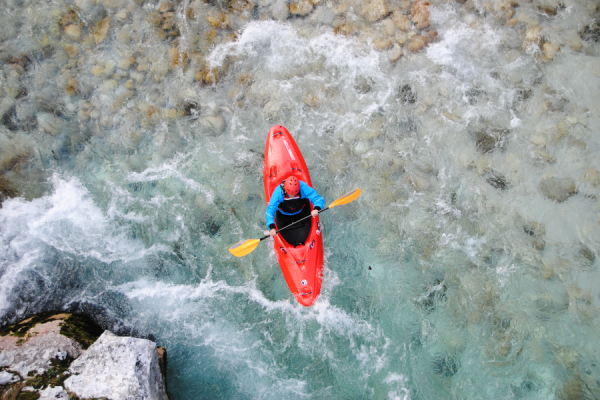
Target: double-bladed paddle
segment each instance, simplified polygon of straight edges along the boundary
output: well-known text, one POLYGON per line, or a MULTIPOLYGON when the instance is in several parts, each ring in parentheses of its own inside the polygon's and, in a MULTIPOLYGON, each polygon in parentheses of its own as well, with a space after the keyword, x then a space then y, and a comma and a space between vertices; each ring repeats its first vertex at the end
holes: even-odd
MULTIPOLYGON (((229 250, 235 257, 242 257, 252 252, 262 240, 267 239, 271 235, 267 235, 259 239, 250 239, 241 241, 231 246, 229 250)), ((319 211, 320 213, 337 206, 347 204, 357 199, 361 193, 361 189, 359 187, 353 191, 334 201, 330 205, 319 211)), ((313 216, 309 215, 278 230, 277 233, 289 228, 294 225, 313 216)))

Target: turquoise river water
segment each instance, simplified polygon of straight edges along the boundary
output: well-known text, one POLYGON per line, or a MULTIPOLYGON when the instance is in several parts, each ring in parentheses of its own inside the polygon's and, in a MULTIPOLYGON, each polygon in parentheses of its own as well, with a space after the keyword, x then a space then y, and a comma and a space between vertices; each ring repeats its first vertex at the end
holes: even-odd
POLYGON ((308 0, 188 1, 161 3, 150 0, 1 0, 0 27, 0 201, 0 317, 3 325, 39 311, 61 309, 91 314, 105 329, 153 339, 168 350, 168 390, 172 399, 600 399, 600 280, 597 267, 600 242, 600 14, 597 1, 427 1, 429 27, 403 26, 416 6, 409 1, 308 0), (246 257, 234 258, 226 249, 236 242, 265 235, 262 160, 267 131, 277 123, 289 128, 305 157, 316 189, 329 202, 360 186, 363 195, 355 202, 323 213, 325 260, 322 294, 314 306, 304 309, 291 296, 268 240, 246 257), (410 40, 421 34, 431 39, 424 49, 411 48, 410 40))

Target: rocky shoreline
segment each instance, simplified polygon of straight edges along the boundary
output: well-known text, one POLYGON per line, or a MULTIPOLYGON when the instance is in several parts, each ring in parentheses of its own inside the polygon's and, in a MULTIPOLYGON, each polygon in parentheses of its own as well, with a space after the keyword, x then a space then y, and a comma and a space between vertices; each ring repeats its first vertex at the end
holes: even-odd
POLYGON ((166 350, 150 340, 116 336, 108 330, 104 331, 87 317, 79 314, 46 312, 33 316, 0 331, 0 396, 1 400, 66 399, 102 398, 113 399, 128 399, 135 398, 168 400, 166 389, 166 350))

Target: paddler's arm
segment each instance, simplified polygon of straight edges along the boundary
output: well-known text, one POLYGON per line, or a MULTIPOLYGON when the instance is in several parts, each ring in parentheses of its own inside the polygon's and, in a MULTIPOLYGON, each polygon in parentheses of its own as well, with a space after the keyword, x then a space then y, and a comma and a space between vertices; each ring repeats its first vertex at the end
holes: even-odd
POLYGON ((272 194, 268 205, 266 209, 265 215, 267 227, 269 228, 271 236, 274 236, 275 227, 275 223, 274 219, 278 207, 283 201, 283 192, 280 186, 277 186, 274 190, 272 194))
POLYGON ((310 213, 314 217, 318 216, 318 211, 324 208, 325 204, 325 201, 323 197, 319 195, 316 191, 304 182, 300 181, 301 198, 308 198, 313 205, 314 210, 310 213))

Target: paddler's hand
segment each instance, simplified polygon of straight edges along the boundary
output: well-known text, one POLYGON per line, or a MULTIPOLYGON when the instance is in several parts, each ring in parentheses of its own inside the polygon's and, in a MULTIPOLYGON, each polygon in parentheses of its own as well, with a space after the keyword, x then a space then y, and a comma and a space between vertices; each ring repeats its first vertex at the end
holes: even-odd
POLYGON ((274 237, 277 233, 276 229, 271 229, 269 233, 271 237, 274 237))
POLYGON ((319 215, 319 211, 317 210, 312 210, 311 213, 311 215, 313 218, 319 215))

